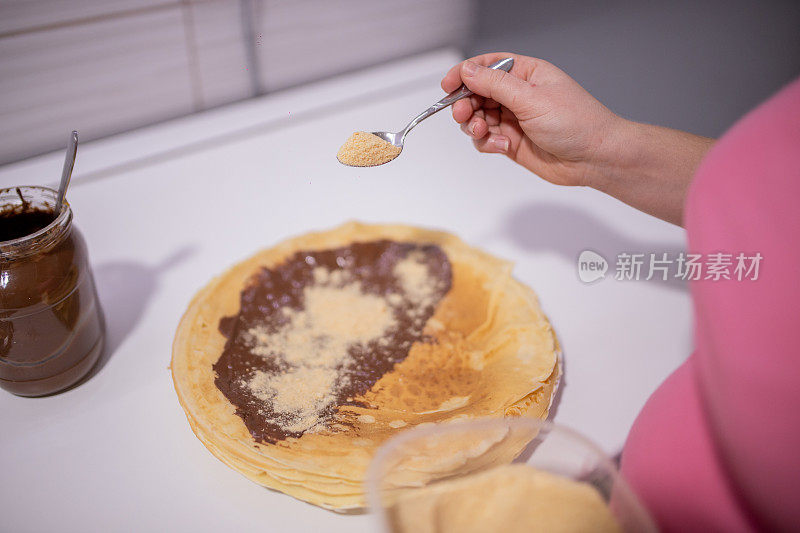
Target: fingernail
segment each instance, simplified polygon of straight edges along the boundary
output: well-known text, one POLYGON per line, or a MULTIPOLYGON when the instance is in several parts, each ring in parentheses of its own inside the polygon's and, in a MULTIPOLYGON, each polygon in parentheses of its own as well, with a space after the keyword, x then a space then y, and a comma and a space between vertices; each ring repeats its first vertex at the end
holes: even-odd
POLYGON ((463 65, 462 70, 463 74, 467 76, 474 76, 478 69, 478 65, 474 62, 470 60, 466 60, 463 65))
POLYGON ((508 151, 509 147, 509 139, 505 138, 502 138, 498 139, 494 139, 494 143, 497 148, 501 151, 504 152, 508 151))
POLYGON ((477 122, 476 121, 472 121, 470 124, 469 129, 471 134, 474 135, 477 126, 477 122))

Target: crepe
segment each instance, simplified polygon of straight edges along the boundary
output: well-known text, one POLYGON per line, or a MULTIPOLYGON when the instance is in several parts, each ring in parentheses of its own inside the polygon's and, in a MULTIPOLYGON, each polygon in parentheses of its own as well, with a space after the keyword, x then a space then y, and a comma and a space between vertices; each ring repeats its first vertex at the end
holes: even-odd
POLYGON ((546 418, 560 374, 557 339, 532 290, 513 278, 511 264, 467 245, 451 234, 402 225, 373 225, 351 222, 331 230, 299 236, 260 252, 212 280, 193 298, 176 331, 171 368, 176 392, 193 431, 214 456, 255 482, 325 508, 341 511, 362 508, 365 504, 363 481, 370 460, 381 443, 401 430, 423 424, 486 416, 516 416, 546 418), (413 343, 406 358, 396 364, 350 405, 337 405, 335 418, 302 434, 271 442, 256 439, 216 384, 213 367, 226 347, 227 338, 219 331, 220 319, 238 314, 241 293, 259 270, 276 268, 299 251, 324 250, 377 240, 434 245, 445 253, 452 271, 452 284, 425 325, 425 341, 413 343))

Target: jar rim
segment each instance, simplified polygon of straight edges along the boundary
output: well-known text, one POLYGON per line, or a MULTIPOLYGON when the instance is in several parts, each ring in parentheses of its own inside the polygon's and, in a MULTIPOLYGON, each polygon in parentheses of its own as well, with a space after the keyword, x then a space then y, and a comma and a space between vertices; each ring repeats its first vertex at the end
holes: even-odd
MULTIPOLYGON (((44 227, 32 233, 11 240, 0 241, 0 257, 4 257, 9 254, 13 254, 21 248, 30 243, 34 243, 41 240, 42 238, 55 230, 68 224, 68 220, 71 216, 71 208, 66 198, 62 205, 61 211, 55 216, 54 220, 44 227)), ((17 196, 24 205, 25 200, 21 196, 24 191, 38 191, 44 194, 45 198, 54 201, 53 210, 54 210, 58 192, 50 187, 34 185, 22 185, 18 186, 13 186, 0 189, 0 196, 10 191, 17 191, 17 196)), ((0 208, 14 204, 10 203, 0 205, 0 208)))

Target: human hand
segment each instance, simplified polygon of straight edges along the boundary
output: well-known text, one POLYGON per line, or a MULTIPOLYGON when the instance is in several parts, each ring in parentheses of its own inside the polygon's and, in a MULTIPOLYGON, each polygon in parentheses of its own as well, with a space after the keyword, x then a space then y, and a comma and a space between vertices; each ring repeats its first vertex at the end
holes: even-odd
POLYGON ((463 83, 475 94, 453 104, 453 117, 471 138, 479 152, 501 153, 550 182, 562 185, 592 185, 616 165, 618 131, 627 123, 600 103, 563 71, 546 61, 516 54, 494 53, 474 57, 453 67, 440 83, 445 92, 453 92, 463 83), (514 65, 510 73, 488 69, 487 65, 508 56, 514 57, 514 65))

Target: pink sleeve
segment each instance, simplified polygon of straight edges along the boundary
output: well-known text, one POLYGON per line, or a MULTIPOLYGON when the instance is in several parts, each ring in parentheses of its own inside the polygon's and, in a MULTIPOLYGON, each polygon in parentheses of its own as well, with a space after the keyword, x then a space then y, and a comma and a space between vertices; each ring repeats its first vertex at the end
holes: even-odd
POLYGON ((800 525, 800 79, 741 120, 711 151, 699 168, 687 201, 686 220, 690 252, 703 254, 707 262, 710 253, 732 254, 732 275, 740 252, 748 258, 761 254, 757 280, 702 280, 692 284, 696 318, 695 328, 697 383, 714 444, 742 505, 764 526, 785 531, 800 525))

